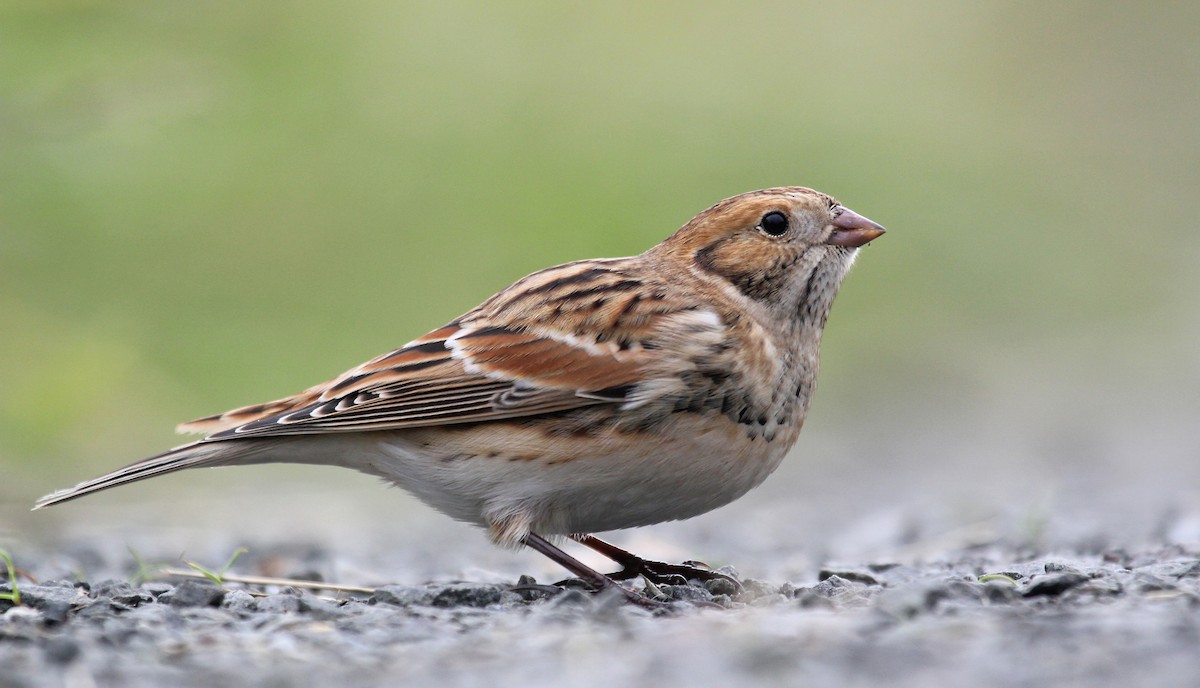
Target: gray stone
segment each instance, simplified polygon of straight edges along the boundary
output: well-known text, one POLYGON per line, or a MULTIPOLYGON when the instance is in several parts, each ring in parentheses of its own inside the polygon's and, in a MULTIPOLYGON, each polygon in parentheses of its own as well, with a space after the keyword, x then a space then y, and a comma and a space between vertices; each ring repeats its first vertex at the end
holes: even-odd
POLYGON ((281 593, 258 599, 256 605, 259 612, 274 614, 296 613, 300 611, 302 606, 300 596, 292 594, 283 594, 281 593))
POLYGON ((826 578, 811 588, 812 592, 833 599, 837 599, 858 596, 866 586, 862 583, 848 580, 836 575, 831 575, 826 578))
POLYGON ((1082 575, 1082 572, 1078 569, 1072 566, 1063 563, 1055 562, 1047 562, 1044 566, 1044 571, 1047 573, 1066 573, 1082 575))
POLYGON ((1032 577, 1022 593, 1025 597, 1033 597, 1040 596, 1055 597, 1088 581, 1088 577, 1079 573, 1055 573, 1032 577))
POLYGON ((750 578, 742 581, 743 588, 734 598, 736 601, 748 603, 759 597, 767 595, 775 595, 779 594, 779 588, 764 581, 750 578))
POLYGON ((84 590, 67 581, 57 581, 39 585, 24 585, 20 587, 22 604, 40 610, 47 621, 54 623, 60 623, 64 621, 69 613, 78 605, 86 605, 90 603, 90 599, 84 590))
POLYGON ((243 590, 233 590, 226 593, 221 603, 221 607, 235 612, 246 613, 250 613, 258 611, 257 599, 249 593, 243 590))
POLYGON ((189 580, 182 583, 169 592, 164 593, 157 598, 158 602, 178 607, 209 606, 219 606, 226 592, 226 591, 210 583, 189 580))
POLYGON ((732 597, 737 594, 739 589, 737 584, 730 580, 725 578, 714 578, 705 581, 704 585, 706 590, 712 595, 724 595, 732 597))
POLYGON ((433 598, 431 604, 437 607, 484 607, 500 602, 502 589, 494 585, 451 584, 443 587, 433 598))
POLYGON ((147 590, 140 588, 135 588, 126 581, 110 579, 101 582, 92 587, 91 594, 96 598, 108 598, 113 602, 126 607, 134 607, 155 601, 155 596, 147 590))
POLYGON ((690 585, 663 585, 659 586, 662 591, 669 599, 678 601, 699 602, 710 602, 713 596, 706 588, 690 585))

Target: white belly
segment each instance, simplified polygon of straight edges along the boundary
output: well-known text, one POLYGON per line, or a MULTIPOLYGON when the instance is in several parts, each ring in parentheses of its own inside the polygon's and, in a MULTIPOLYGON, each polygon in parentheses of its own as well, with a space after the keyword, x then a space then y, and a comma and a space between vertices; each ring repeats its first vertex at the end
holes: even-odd
POLYGON ((733 501, 763 481, 776 468, 797 434, 789 432, 772 442, 747 437, 743 427, 719 415, 680 414, 665 430, 634 435, 612 432, 584 437, 548 437, 539 427, 513 424, 487 424, 454 429, 376 433, 377 453, 364 464, 349 466, 390 480, 441 511, 457 519, 486 526, 517 518, 526 529, 545 535, 612 530, 692 517, 733 501))

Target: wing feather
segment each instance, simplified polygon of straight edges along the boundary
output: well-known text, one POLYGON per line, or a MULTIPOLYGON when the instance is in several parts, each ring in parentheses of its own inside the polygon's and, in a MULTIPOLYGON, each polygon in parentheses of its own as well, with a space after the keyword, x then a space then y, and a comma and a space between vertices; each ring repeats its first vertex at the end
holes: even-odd
POLYGON ((353 431, 357 432, 488 421, 563 411, 591 405, 620 403, 620 398, 604 391, 621 388, 638 379, 638 366, 631 355, 618 358, 617 353, 600 349, 588 351, 573 342, 562 341, 521 330, 507 330, 492 327, 485 336, 473 337, 474 328, 460 328, 440 342, 419 341, 349 372, 323 386, 312 389, 282 408, 275 404, 263 405, 265 412, 257 418, 245 417, 254 407, 232 411, 224 416, 239 421, 216 431, 205 439, 215 441, 237 438, 353 431))

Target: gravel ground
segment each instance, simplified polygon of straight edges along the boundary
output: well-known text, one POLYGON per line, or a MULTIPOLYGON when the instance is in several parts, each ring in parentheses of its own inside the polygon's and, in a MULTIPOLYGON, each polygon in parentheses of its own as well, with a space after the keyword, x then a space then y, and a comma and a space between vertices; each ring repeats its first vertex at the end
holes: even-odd
MULTIPOLYGON (((17 552, 17 562, 35 581, 20 579, 21 605, 0 600, 0 686, 325 685, 488 685, 557 686, 683 684, 703 681, 737 685, 1032 685, 1049 681, 1070 685, 1195 685, 1200 678, 1200 548, 1172 545, 1131 552, 1116 550, 1049 556, 998 543, 947 551, 914 565, 882 561, 819 567, 799 581, 742 577, 742 592, 721 581, 661 587, 670 609, 655 613, 579 591, 531 587, 532 576, 507 580, 479 571, 486 582, 444 581, 412 585, 385 585, 355 593, 163 577, 135 583, 138 563, 119 540, 62 543, 42 553, 28 546, 17 552)), ((288 545, 253 549, 235 562, 237 574, 269 574, 320 581, 324 572, 347 567, 324 547, 296 541, 288 545)))

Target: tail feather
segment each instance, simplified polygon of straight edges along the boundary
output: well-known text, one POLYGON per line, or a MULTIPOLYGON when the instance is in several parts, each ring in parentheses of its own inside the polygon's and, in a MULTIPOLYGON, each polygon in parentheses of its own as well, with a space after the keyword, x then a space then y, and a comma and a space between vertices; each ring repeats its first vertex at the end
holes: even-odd
POLYGON ((34 506, 35 510, 72 500, 95 492, 160 475, 184 469, 222 465, 239 462, 246 458, 246 450, 252 450, 252 443, 214 442, 202 441, 174 448, 161 454, 144 459, 112 472, 81 483, 71 488, 56 491, 39 499, 34 506))

